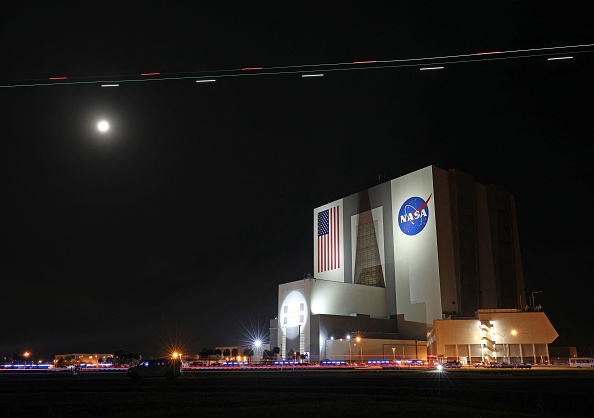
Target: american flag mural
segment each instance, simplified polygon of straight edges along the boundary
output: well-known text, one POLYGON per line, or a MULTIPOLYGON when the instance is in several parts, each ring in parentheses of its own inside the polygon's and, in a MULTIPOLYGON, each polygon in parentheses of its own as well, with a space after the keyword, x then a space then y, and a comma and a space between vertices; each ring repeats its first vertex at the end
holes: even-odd
POLYGON ((317 245, 317 272, 322 272, 340 268, 341 263, 340 256, 340 229, 339 206, 334 207, 318 212, 317 245))

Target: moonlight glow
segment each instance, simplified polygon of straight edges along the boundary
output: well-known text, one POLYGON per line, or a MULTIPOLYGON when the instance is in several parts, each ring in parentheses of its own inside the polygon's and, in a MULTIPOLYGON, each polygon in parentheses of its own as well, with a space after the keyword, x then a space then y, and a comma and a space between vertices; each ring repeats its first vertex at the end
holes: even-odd
POLYGON ((108 131, 110 127, 109 123, 107 121, 103 120, 97 124, 97 128, 100 132, 104 133, 108 131))

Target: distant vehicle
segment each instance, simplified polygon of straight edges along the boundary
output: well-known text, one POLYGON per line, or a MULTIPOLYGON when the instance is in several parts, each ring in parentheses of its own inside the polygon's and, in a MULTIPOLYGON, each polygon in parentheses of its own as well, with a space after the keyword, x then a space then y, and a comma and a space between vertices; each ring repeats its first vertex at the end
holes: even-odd
POLYGON ((514 363, 515 367, 518 368, 528 369, 532 368, 532 367, 531 363, 514 363))
POLYGON ((456 361, 450 361, 452 362, 447 362, 442 364, 443 367, 446 368, 459 368, 461 367, 461 363, 456 361))
POLYGON ((133 380, 148 377, 163 377, 168 380, 172 380, 176 377, 179 377, 182 373, 182 364, 181 360, 177 359, 159 358, 161 359, 147 360, 143 361, 139 365, 130 367, 125 375, 133 380))
POLYGON ((512 368, 516 367, 512 364, 505 362, 501 362, 497 363, 490 363, 488 367, 493 368, 512 368))
POLYGON ((569 358, 569 365, 570 367, 579 368, 594 368, 594 358, 582 357, 577 357, 573 358, 569 358))

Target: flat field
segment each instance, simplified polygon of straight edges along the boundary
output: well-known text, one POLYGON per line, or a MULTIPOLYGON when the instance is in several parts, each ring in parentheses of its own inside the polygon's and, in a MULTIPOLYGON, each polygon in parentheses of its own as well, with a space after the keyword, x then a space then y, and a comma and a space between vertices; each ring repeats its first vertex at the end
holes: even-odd
POLYGON ((250 370, 186 371, 183 376, 173 381, 162 379, 142 379, 136 382, 129 381, 122 372, 83 372, 75 377, 66 372, 0 371, 0 416, 4 418, 19 417, 182 417, 212 416, 217 417, 381 417, 385 416, 462 417, 594 417, 594 370, 556 369, 508 370, 467 368, 441 371, 431 370, 250 370))

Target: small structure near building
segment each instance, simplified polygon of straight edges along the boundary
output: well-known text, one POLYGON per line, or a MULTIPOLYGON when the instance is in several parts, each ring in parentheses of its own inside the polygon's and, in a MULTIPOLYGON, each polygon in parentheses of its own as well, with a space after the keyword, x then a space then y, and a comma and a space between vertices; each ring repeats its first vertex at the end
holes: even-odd
POLYGON ((432 331, 428 334, 427 345, 429 355, 435 356, 442 361, 454 360, 459 361, 463 364, 490 363, 550 363, 551 359, 548 345, 557 338, 558 334, 543 311, 525 311, 518 309, 482 309, 477 311, 475 318, 455 318, 436 320, 432 331))
POLYGON ((70 353, 66 354, 58 354, 54 356, 53 366, 56 368, 63 368, 71 366, 76 367, 104 367, 113 365, 113 354, 89 353, 70 353))

